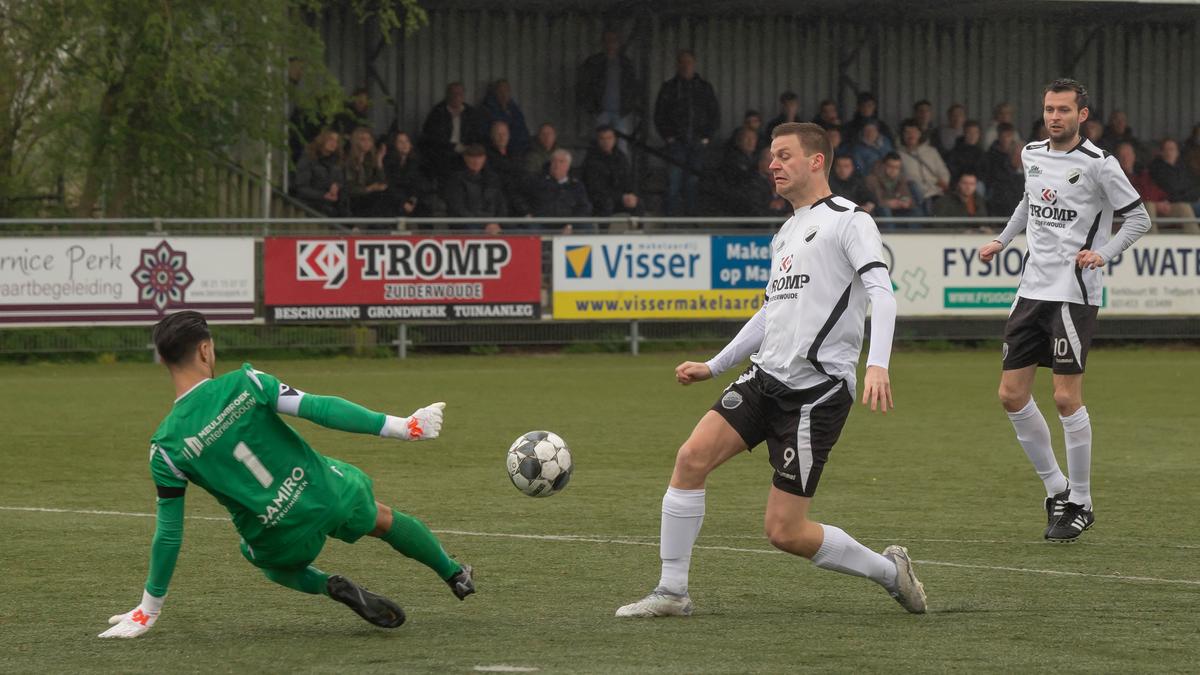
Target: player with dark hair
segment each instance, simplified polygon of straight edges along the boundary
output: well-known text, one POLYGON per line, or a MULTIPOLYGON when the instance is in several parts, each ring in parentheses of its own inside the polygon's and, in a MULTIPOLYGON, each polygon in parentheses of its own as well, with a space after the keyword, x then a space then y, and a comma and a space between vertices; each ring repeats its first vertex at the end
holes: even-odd
POLYGON ((1082 399, 1083 373, 1103 294, 1102 267, 1150 229, 1149 215, 1116 158, 1079 135, 1080 125, 1089 118, 1087 90, 1076 80, 1058 78, 1043 90, 1043 117, 1050 134, 1049 139, 1027 144, 1021 154, 1025 178, 1024 195, 1002 234, 980 248, 979 257, 987 263, 1024 230, 1027 238, 1027 261, 1005 329, 999 397, 1022 446, 1045 486, 1046 540, 1070 543, 1094 523, 1090 481, 1092 438, 1090 417, 1082 399), (1038 366, 1052 368, 1054 399, 1064 431, 1069 482, 1060 469, 1052 448, 1049 427, 1031 395, 1038 366), (1110 238, 1113 216, 1125 217, 1119 233, 1110 238))
POLYGON ((717 356, 705 363, 684 362, 675 369, 676 381, 685 385, 709 379, 751 357, 751 366, 726 389, 677 452, 674 471, 662 503, 660 550, 662 569, 658 586, 643 599, 617 609, 617 617, 688 616, 694 609, 687 590, 691 553, 705 514, 705 482, 708 475, 728 459, 765 441, 774 475, 765 513, 765 533, 775 548, 809 559, 820 568, 868 578, 882 586, 909 612, 924 613, 926 598, 904 546, 888 546, 881 555, 867 548, 838 527, 809 521, 808 510, 827 458, 838 439, 853 403, 868 297, 872 306, 872 331, 862 402, 884 412, 893 407, 888 371, 896 308, 878 229, 871 217, 849 200, 832 195, 827 181, 832 152, 824 129, 813 123, 783 123, 773 130, 771 171, 776 189, 796 210, 773 238, 771 267, 764 305, 717 356))
POLYGON ((322 594, 346 605, 373 625, 394 628, 405 622, 404 612, 397 604, 340 576, 331 576, 312 566, 328 536, 352 543, 365 535, 377 536, 402 554, 431 567, 460 600, 475 592, 472 568, 450 559, 424 522, 375 501, 371 478, 352 465, 318 454, 279 415, 298 416, 332 429, 407 440, 424 440, 439 437, 445 403, 434 403, 402 418, 372 411, 340 398, 307 394, 247 365, 218 377, 215 373, 215 347, 205 319, 199 312, 185 311, 169 315, 153 328, 153 342, 175 385, 176 402, 151 439, 149 462, 157 493, 156 529, 151 548, 149 573, 140 604, 131 611, 109 618, 110 628, 99 637, 133 638, 146 633, 158 620, 181 546, 186 486, 192 482, 214 496, 228 511, 239 536, 242 555, 275 583, 309 594, 322 594))

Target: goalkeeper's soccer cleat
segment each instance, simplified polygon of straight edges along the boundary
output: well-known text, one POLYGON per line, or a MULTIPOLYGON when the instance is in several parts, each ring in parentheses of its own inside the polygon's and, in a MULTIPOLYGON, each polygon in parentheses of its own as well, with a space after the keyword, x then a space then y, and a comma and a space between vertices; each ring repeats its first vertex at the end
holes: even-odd
POLYGON ((922 584, 917 578, 912 567, 912 562, 905 547, 897 545, 889 545, 882 554, 896 565, 897 579, 897 590, 890 595, 910 613, 921 614, 927 612, 926 595, 922 584))
POLYGON ((1059 519, 1063 514, 1067 506, 1070 488, 1045 499, 1045 508, 1047 516, 1047 524, 1044 534, 1045 538, 1049 539, 1051 530, 1059 519))
POLYGON ((328 578, 327 587, 329 597, 348 606, 363 619, 379 627, 392 628, 398 627, 405 622, 405 614, 401 607, 387 598, 367 590, 345 577, 335 575, 328 578))
POLYGON ((1068 502, 1062 514, 1052 526, 1046 532, 1046 539, 1058 543, 1072 543, 1086 530, 1094 524, 1094 512, 1080 504, 1068 502))
POLYGON ((469 595, 475 593, 475 586, 473 578, 473 568, 469 565, 463 564, 460 571, 446 581, 453 593, 460 601, 465 599, 469 595))
POLYGON ((615 616, 625 618, 636 618, 677 616, 690 616, 693 611, 693 605, 687 593, 681 595, 670 593, 661 588, 657 588, 648 595, 636 602, 620 607, 616 612, 615 616))

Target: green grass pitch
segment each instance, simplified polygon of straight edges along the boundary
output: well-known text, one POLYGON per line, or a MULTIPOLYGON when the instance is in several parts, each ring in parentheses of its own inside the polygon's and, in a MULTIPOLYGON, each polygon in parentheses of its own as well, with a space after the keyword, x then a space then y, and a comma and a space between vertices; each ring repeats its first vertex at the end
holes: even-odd
MULTIPOLYGON (((856 407, 827 467, 812 508, 815 519, 836 524, 878 551, 892 542, 908 544, 929 594, 930 614, 910 616, 870 582, 818 570, 806 561, 773 551, 760 533, 771 471, 762 452, 733 459, 713 475, 690 583, 697 614, 687 620, 617 621, 614 609, 643 595, 657 580, 659 507, 676 448, 721 390, 716 383, 680 388, 671 377, 676 362, 703 354, 422 357, 405 361, 333 359, 255 363, 302 390, 343 396, 399 415, 437 399, 449 402, 444 436, 436 442, 407 444, 295 424, 320 452, 357 464, 372 476, 380 500, 427 520, 451 553, 476 566, 479 593, 460 604, 431 572, 371 539, 350 546, 331 540, 316 564, 399 600, 410 622, 394 632, 374 629, 337 603, 274 586, 240 557, 235 533, 215 500, 191 489, 182 554, 161 621, 145 637, 131 641, 99 641, 109 615, 129 610, 141 596, 153 518, 153 492, 147 472, 147 439, 172 402, 166 372, 150 364, 0 366, 0 672, 467 672, 504 665, 550 673, 853 672, 950 671, 1194 672, 1200 648, 1196 614, 1200 599, 1196 410, 1200 352, 1183 350, 1096 349, 1090 358, 1085 397, 1096 433, 1093 478, 1097 523, 1074 547, 1042 542, 1041 488, 995 398, 999 353, 963 351, 898 353, 891 372, 898 410, 884 417, 856 407), (543 428, 559 432, 572 447, 577 469, 568 489, 549 499, 527 499, 507 482, 503 455, 520 432, 543 428)), ((1036 391, 1062 457, 1060 430, 1044 370, 1036 391)))

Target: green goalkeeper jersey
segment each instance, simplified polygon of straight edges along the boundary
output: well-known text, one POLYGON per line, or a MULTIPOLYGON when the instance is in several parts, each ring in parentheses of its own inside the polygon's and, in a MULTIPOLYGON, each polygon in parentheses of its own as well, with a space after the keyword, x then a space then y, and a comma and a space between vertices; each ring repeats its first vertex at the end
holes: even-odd
POLYGON ((161 488, 178 491, 191 481, 211 494, 227 509, 238 532, 250 544, 274 547, 288 544, 322 526, 337 503, 333 473, 337 470, 280 417, 277 410, 289 410, 289 397, 296 401, 305 395, 245 363, 240 369, 201 383, 180 397, 154 434, 150 446, 150 465, 154 483, 161 488))

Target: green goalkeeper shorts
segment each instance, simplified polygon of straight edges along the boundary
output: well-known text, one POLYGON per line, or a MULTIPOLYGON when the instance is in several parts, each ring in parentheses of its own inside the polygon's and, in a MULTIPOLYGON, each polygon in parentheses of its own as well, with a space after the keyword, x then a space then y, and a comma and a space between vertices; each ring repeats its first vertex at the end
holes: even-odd
POLYGON ((261 568, 283 568, 304 567, 312 563, 320 553, 328 537, 333 537, 351 544, 375 529, 377 510, 372 479, 354 465, 326 457, 331 471, 337 478, 335 485, 339 486, 335 503, 329 505, 328 518, 322 523, 316 524, 308 531, 294 538, 287 537, 287 543, 277 545, 272 542, 248 543, 243 539, 240 544, 241 553, 252 564, 261 568))

